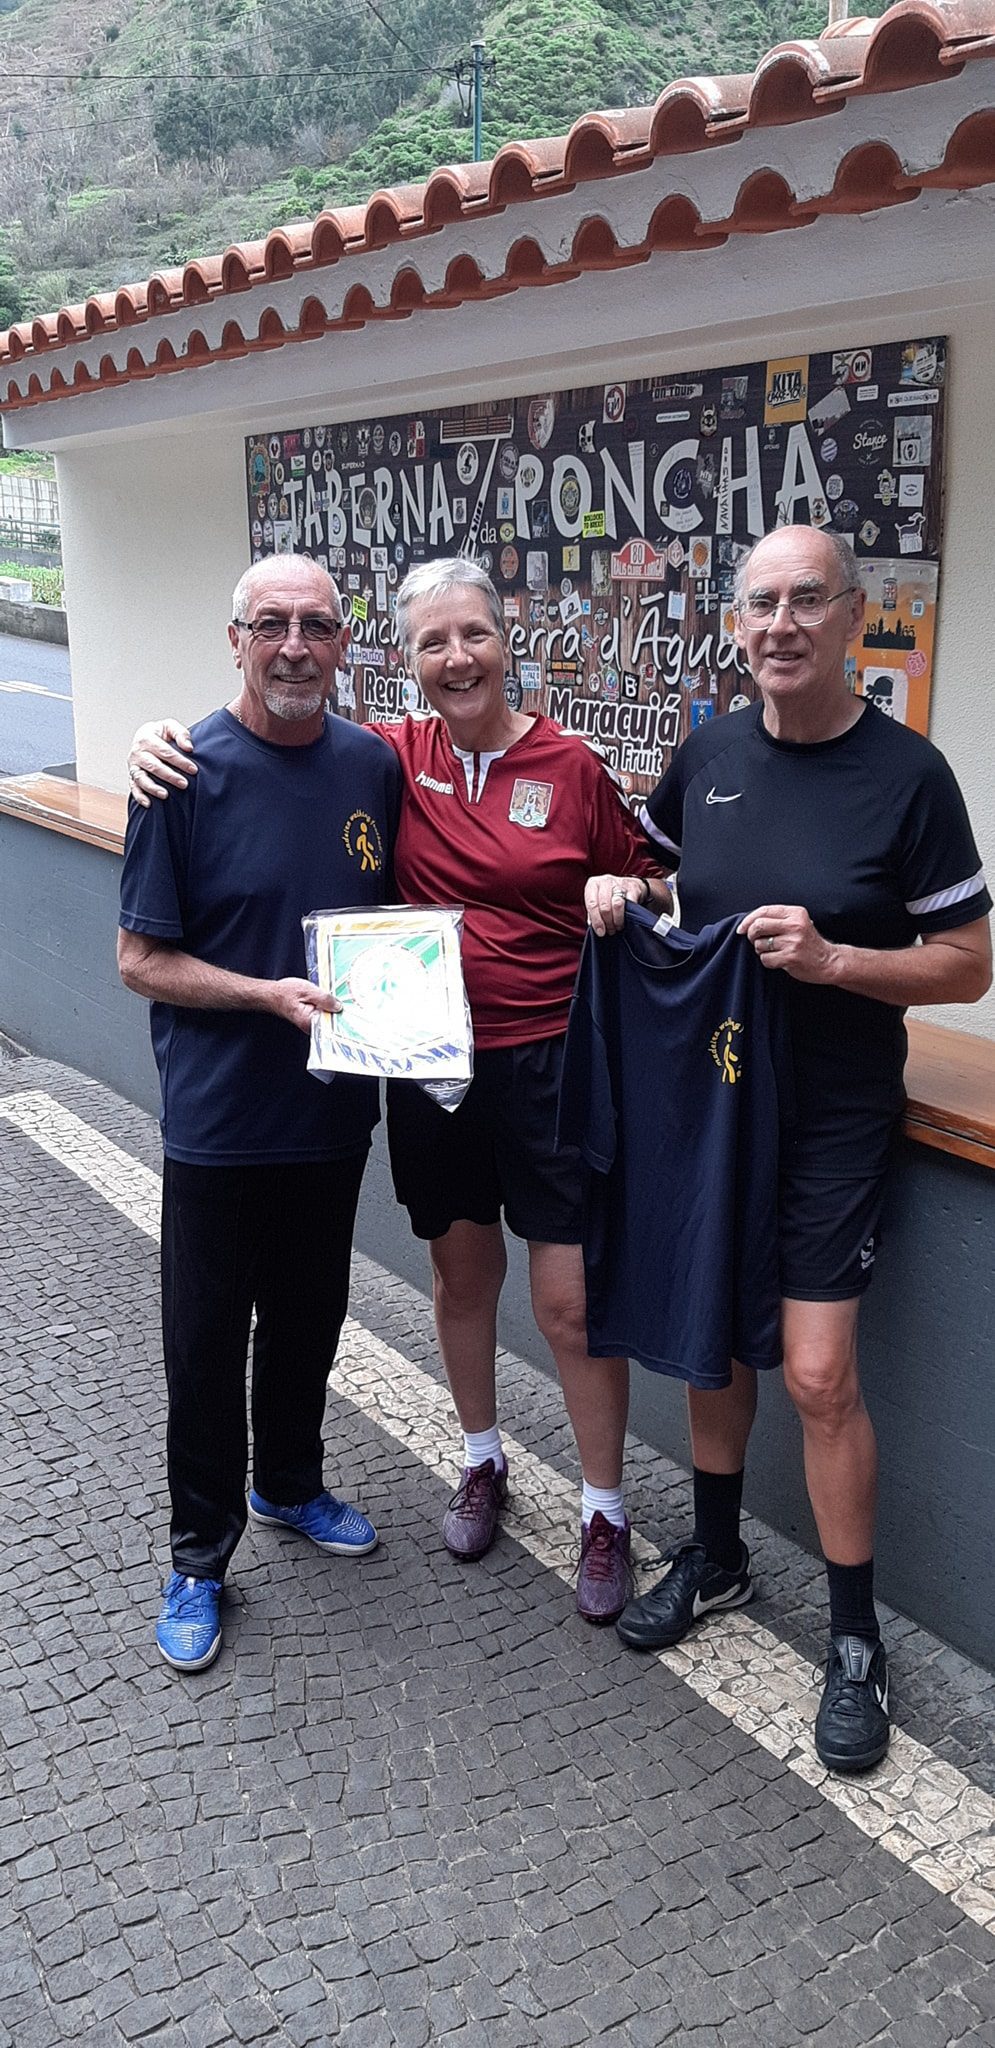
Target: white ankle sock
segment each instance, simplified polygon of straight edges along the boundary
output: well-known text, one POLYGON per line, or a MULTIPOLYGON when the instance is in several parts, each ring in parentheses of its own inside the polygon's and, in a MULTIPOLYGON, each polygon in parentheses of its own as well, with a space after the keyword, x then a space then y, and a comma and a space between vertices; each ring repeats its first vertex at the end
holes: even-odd
POLYGON ((479 1467, 489 1459, 493 1461, 496 1471, 500 1470, 504 1461, 501 1436, 499 1428, 496 1423, 488 1430, 475 1433, 464 1432, 464 1462, 467 1467, 479 1467))
POLYGON ((595 1488, 584 1479, 582 1491, 581 1515, 584 1524, 589 1525, 595 1513, 599 1512, 616 1527, 625 1527, 626 1517, 621 1486, 614 1488, 595 1488))

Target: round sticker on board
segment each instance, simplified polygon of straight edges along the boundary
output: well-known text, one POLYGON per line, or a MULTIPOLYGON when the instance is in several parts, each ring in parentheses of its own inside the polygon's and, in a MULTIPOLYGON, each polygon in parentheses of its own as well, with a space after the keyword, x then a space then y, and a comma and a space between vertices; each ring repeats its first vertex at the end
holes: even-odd
POLYGON ((506 580, 512 581, 518 573, 519 565, 519 557, 517 549, 513 546, 506 546, 502 550, 499 560, 500 575, 506 580))
POLYGON ((369 486, 359 492, 357 503, 357 523, 359 527, 365 530, 371 529, 376 519, 377 503, 376 493, 369 486))
POLYGON ((395 458, 400 455, 401 447, 401 435, 399 431, 395 429, 390 434, 388 445, 390 455, 395 458))
POLYGON ((839 473, 832 473, 825 480, 825 495, 831 501, 839 499, 842 495, 844 488, 844 479, 839 473))
POLYGON ((456 471, 461 483, 468 485, 476 478, 479 466, 479 458, 477 450, 474 444, 470 442, 464 442, 459 448, 456 459, 456 471))
POLYGON ((540 450, 546 447, 551 437, 555 422, 555 399, 550 395, 532 399, 529 405, 527 417, 527 431, 533 447, 540 450))
POLYGON ((576 476, 568 472, 561 480, 559 490, 559 503, 564 518, 570 521, 576 518, 580 507, 580 486, 576 476))
POLYGON ((507 441, 501 445, 498 456, 498 468, 501 478, 507 482, 513 481, 518 471, 520 457, 519 452, 514 443, 507 441))
POLYGON ((513 673, 506 673, 504 681, 504 694, 509 707, 514 711, 520 710, 523 698, 523 686, 517 674, 513 673))
POLYGON ((667 490, 670 503, 680 508, 685 508, 690 505, 693 498, 695 485, 695 470, 689 462, 680 461, 672 468, 667 479, 667 490))
POLYGON ((281 451, 281 443, 278 436, 274 435, 270 437, 269 446, 269 453, 271 460, 275 461, 280 457, 281 451))
POLYGON ((376 423, 373 427, 372 432, 372 442, 373 452, 378 455, 382 453, 384 445, 384 429, 380 423, 376 423))
POLYGON ((915 679, 925 674, 927 667, 927 660, 924 651, 916 649, 912 651, 907 655, 905 663, 906 673, 910 678, 915 679))

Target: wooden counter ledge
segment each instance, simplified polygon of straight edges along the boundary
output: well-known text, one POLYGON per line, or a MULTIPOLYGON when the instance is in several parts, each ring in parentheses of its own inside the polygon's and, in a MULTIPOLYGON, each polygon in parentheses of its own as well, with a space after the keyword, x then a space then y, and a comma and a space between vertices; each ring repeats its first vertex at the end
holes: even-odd
POLYGON ((41 773, 0 779, 0 813, 16 816, 34 824, 119 854, 123 853, 127 814, 127 797, 41 773))

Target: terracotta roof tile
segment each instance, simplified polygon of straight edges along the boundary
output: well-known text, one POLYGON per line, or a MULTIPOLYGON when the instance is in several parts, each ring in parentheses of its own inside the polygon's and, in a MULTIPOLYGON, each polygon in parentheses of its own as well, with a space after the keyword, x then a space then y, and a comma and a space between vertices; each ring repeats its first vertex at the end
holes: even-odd
POLYGON ((769 51, 749 74, 681 79, 667 86, 652 105, 594 112, 581 117, 565 136, 508 142, 490 163, 439 166, 425 182, 375 192, 366 204, 326 210, 313 221, 287 223, 260 240, 243 243, 19 325, 0 337, 0 411, 303 340, 381 320, 403 319, 421 308, 443 308, 644 261, 653 253, 714 248, 730 237, 803 227, 824 214, 863 213, 914 199, 923 188, 963 189, 995 181, 995 103, 968 114, 948 137, 941 160, 907 171, 886 140, 863 142, 838 157, 830 190, 798 197, 779 157, 774 133, 837 111, 851 98, 912 90, 948 78, 995 51, 995 0, 899 0, 879 19, 856 18, 827 29, 817 41, 792 40, 769 51), (649 204, 637 239, 621 240, 598 199, 572 232, 569 256, 546 257, 540 234, 523 233, 524 222, 509 221, 505 255, 479 262, 471 242, 475 220, 645 169, 656 159, 668 159, 679 189, 681 158, 687 158, 690 189, 649 204), (703 217, 695 161, 751 132, 771 134, 769 162, 756 169, 757 150, 737 183, 724 184, 723 217, 703 217), (232 298, 231 317, 185 334, 157 329, 162 316, 211 304, 232 298), (303 272, 314 274, 314 288, 288 320, 264 293, 303 272), (433 257, 430 279, 417 254, 421 240, 446 235, 444 282, 433 257), (110 338, 124 329, 135 337, 126 354, 110 338), (319 274, 344 262, 344 286, 319 274), (97 369, 92 343, 109 337, 97 369), (460 223, 467 223, 468 244, 460 247, 460 223))

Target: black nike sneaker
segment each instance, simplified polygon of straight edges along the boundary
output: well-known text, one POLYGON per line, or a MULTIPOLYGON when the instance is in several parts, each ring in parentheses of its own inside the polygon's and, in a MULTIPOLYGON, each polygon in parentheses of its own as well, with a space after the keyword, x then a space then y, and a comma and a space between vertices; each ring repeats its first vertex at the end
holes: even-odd
POLYGON ((738 1569, 732 1573, 709 1560, 704 1546, 689 1540, 669 1554, 669 1568, 664 1577, 648 1593, 629 1602, 616 1624, 617 1635, 630 1647, 649 1650, 674 1645, 686 1635, 694 1622, 720 1610, 739 1607, 751 1599, 754 1588, 749 1572, 749 1552, 743 1544, 738 1569))
POLYGON ((830 1637, 824 1690, 815 1725, 815 1746, 820 1762, 836 1772, 858 1772, 869 1769, 885 1756, 890 1738, 887 1661, 883 1643, 851 1634, 830 1637))

